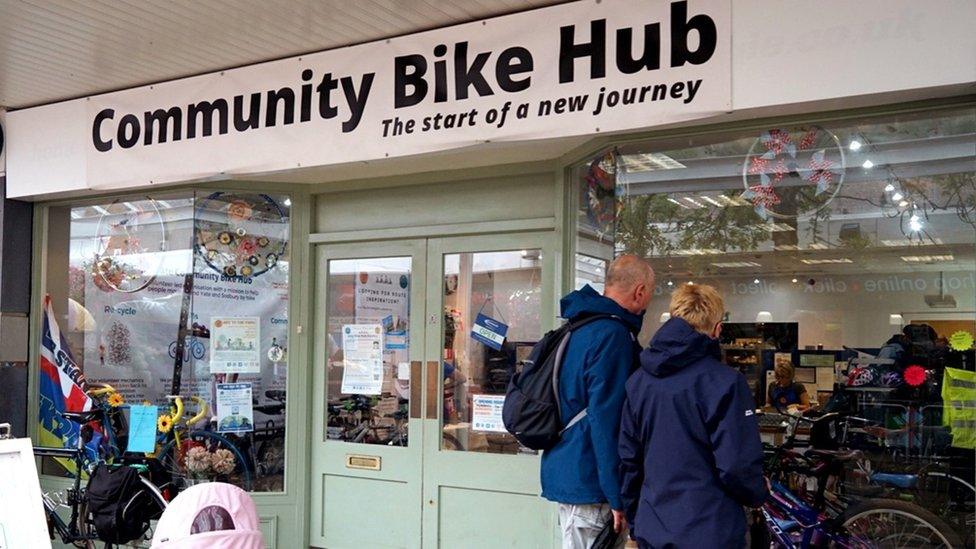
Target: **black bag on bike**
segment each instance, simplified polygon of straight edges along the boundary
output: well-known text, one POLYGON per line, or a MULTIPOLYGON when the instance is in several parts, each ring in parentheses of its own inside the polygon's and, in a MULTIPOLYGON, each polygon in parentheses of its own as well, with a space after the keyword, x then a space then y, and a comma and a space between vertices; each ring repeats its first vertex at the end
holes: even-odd
POLYGON ((127 466, 111 466, 100 463, 90 477, 87 490, 89 511, 99 540, 111 543, 126 543, 139 538, 148 530, 149 522, 159 511, 154 497, 141 481, 139 472, 135 468, 127 466))
POLYGON ((534 346, 521 371, 514 374, 509 382, 502 412, 504 426, 523 446, 536 450, 549 450, 558 443, 563 432, 585 416, 586 408, 566 424, 562 424, 558 393, 559 372, 565 350, 573 331, 591 322, 603 319, 613 319, 625 324, 622 318, 607 314, 596 314, 566 323, 560 327, 547 333, 534 346))

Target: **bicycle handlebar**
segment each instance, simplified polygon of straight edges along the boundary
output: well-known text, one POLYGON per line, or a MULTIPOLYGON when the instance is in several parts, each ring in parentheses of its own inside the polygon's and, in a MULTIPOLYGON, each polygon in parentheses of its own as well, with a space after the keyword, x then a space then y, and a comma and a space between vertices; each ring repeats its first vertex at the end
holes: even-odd
POLYGON ((89 387, 87 393, 91 396, 98 397, 117 392, 115 388, 108 384, 104 383, 92 382, 87 383, 89 387))

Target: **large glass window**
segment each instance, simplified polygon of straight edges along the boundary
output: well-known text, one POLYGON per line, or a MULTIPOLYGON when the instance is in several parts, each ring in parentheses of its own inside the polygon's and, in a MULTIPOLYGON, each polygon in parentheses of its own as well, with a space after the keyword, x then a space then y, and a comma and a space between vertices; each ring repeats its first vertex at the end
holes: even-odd
POLYGON ((749 130, 621 144, 580 164, 575 171, 578 198, 577 283, 600 283, 599 262, 627 252, 647 258, 657 273, 657 287, 644 322, 643 343, 667 318, 670 291, 681 284, 712 284, 724 295, 727 312, 721 343, 725 362, 743 372, 754 387, 757 407, 776 402, 774 365, 791 365, 814 405, 823 406, 843 393, 877 428, 868 446, 888 456, 899 455, 913 468, 941 466, 972 485, 974 428, 972 400, 942 397, 956 372, 974 369, 973 335, 976 330, 976 117, 972 107, 842 121, 786 124, 749 130))
MULTIPOLYGON (((178 478, 229 481, 255 491, 283 490, 288 340, 290 201, 288 196, 231 192, 124 197, 80 206, 50 206, 45 241, 43 290, 47 296, 41 350, 39 439, 43 445, 74 444, 77 428, 59 414, 91 405, 108 411, 112 419, 97 427, 104 455, 153 454, 178 478), (82 384, 81 375, 87 383, 92 401, 63 388, 82 384), (185 405, 182 415, 174 408, 173 396, 180 395, 185 405), (155 437, 155 444, 136 443, 138 433, 155 437)), ((45 471, 57 475, 61 467, 49 462, 45 471)))

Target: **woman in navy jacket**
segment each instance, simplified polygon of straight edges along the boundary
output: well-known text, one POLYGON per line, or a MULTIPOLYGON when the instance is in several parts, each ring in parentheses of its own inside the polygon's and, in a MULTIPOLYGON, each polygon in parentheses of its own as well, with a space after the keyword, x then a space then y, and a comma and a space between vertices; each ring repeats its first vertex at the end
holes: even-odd
POLYGON ((619 442, 623 504, 635 538, 642 548, 744 547, 746 523, 743 506, 759 507, 767 496, 762 466, 763 455, 753 398, 744 375, 720 362, 719 335, 724 308, 721 298, 712 286, 686 285, 674 292, 671 303, 671 319, 661 327, 641 356, 641 368, 628 379, 619 442))

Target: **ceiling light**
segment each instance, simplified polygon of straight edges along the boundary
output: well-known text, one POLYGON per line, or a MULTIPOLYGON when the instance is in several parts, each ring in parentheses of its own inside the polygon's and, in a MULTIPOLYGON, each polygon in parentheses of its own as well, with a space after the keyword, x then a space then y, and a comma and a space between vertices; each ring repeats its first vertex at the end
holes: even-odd
POLYGON ((523 249, 520 253, 522 257, 526 257, 528 255, 528 251, 523 249))
POLYGON ((813 249, 820 250, 828 249, 829 245, 822 243, 810 243, 808 247, 809 249, 813 249))
POLYGON ((941 245, 945 242, 940 238, 934 238, 922 240, 918 238, 912 239, 911 238, 892 240, 882 240, 881 242, 884 246, 891 247, 900 247, 918 245, 941 245))
POLYGON ((761 264, 755 262, 743 261, 739 261, 735 262, 721 262, 711 263, 711 265, 720 268, 752 268, 761 266, 761 264))
POLYGON ((911 231, 916 232, 921 231, 923 226, 921 219, 919 218, 917 214, 913 214, 909 221, 909 227, 911 231))
POLYGON ((792 278, 791 282, 795 284, 798 283, 798 279, 794 277, 795 278, 792 278))
POLYGON ((892 200, 896 202, 898 201, 902 201, 904 199, 904 195, 900 192, 896 192, 896 193, 892 195, 892 200))
POLYGON ((895 188, 893 184, 889 183, 884 187, 884 191, 887 192, 891 192, 895 190, 895 188))
POLYGON ((849 145, 849 150, 853 151, 857 151, 861 149, 862 145, 860 141, 856 140, 852 140, 849 145))
POLYGON ((704 196, 699 197, 706 202, 715 206, 720 207, 724 207, 726 206, 722 204, 715 200, 710 197, 702 195, 704 196))
POLYGON ((771 312, 767 311, 761 311, 757 313, 756 322, 759 323, 764 323, 772 321, 772 316, 771 312))
POLYGON ((904 208, 908 206, 909 204, 907 201, 903 200, 899 202, 899 207, 904 208))
POLYGON ((805 264, 811 265, 830 264, 849 264, 854 262, 848 258, 838 258, 836 259, 802 259, 801 262, 805 264))
POLYGON ((632 154, 621 155, 619 159, 625 170, 630 173, 685 168, 686 166, 665 154, 657 153, 638 153, 632 154))
POLYGON ((899 327, 903 325, 903 316, 900 314, 889 314, 889 325, 895 326, 899 326, 899 327))
POLYGON ((950 262, 954 261, 954 256, 950 254, 944 255, 930 255, 908 256, 902 256, 901 259, 906 262, 911 263, 925 263, 946 262, 950 262))
POLYGON ((667 286, 672 287, 674 285, 673 281, 669 280, 668 279, 667 286))
POLYGON ((754 279, 753 283, 756 284, 760 284, 760 279, 756 278, 757 279, 754 279))
POLYGON ((684 199, 692 204, 698 208, 704 208, 705 206, 693 198, 689 197, 684 197, 684 199))
POLYGON ((688 280, 687 285, 694 285, 694 282, 693 281, 689 281, 688 280))
POLYGON ((283 203, 286 207, 290 207, 292 204, 292 202, 290 198, 285 198, 285 199, 283 202, 283 203))
POLYGON ((688 206, 681 202, 673 198, 668 197, 667 200, 683 208, 689 209, 689 206, 688 206))
POLYGON ((870 159, 866 159, 862 165, 862 167, 866 169, 871 169, 873 166, 874 168, 874 164, 870 159))

